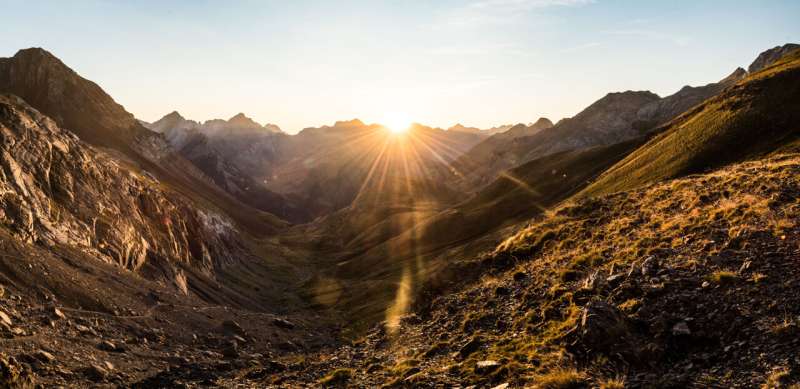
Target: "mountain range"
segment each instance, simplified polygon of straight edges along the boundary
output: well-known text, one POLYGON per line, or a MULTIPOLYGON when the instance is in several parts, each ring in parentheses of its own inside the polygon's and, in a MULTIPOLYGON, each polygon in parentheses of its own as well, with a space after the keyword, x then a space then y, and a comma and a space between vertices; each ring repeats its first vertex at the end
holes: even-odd
POLYGON ((794 263, 800 250, 798 126, 800 115, 800 45, 788 44, 763 51, 746 70, 739 68, 719 81, 661 97, 649 91, 610 92, 571 118, 481 129, 457 125, 445 130, 414 123, 404 135, 355 119, 289 134, 272 124, 261 125, 241 113, 227 120, 192 121, 174 112, 151 124, 138 120, 99 87, 41 48, 26 49, 0 61, 0 328, 5 347, 0 354, 0 386, 22 388, 40 386, 207 387, 265 386, 420 387, 709 387, 780 387, 798 381, 794 361, 800 275, 794 263))

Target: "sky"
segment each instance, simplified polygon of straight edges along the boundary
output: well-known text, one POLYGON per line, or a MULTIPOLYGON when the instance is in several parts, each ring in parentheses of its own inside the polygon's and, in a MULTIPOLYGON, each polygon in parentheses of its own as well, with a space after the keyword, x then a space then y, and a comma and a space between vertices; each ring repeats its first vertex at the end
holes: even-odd
POLYGON ((371 123, 412 121, 445 128, 457 123, 484 128, 510 123, 531 122, 543 116, 556 121, 574 114, 611 91, 650 90, 664 97, 685 86, 716 82, 740 66, 745 68, 763 50, 789 42, 800 42, 800 0, 720 1, 529 0, 259 1, 224 1, 0 0, 0 57, 10 57, 20 48, 43 46, 84 77, 96 82, 139 119, 153 121, 174 110, 193 120, 228 118, 242 112, 262 123, 275 123, 289 133, 356 117, 371 123))

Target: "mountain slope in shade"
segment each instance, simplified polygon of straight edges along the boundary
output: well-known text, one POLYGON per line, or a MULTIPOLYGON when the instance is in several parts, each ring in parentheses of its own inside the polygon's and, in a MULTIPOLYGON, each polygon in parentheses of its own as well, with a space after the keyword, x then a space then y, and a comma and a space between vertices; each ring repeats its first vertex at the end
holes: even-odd
POLYGON ((583 195, 594 195, 633 188, 657 181, 700 172, 774 151, 797 140, 800 134, 800 50, 794 50, 775 63, 748 77, 714 98, 708 100, 673 121, 655 138, 610 169, 585 191, 583 195))
POLYGON ((293 203, 291 199, 269 190, 260 177, 271 166, 274 159, 274 146, 278 139, 287 136, 280 131, 263 127, 241 114, 234 117, 227 121, 221 120, 208 121, 202 124, 183 118, 178 112, 173 112, 148 126, 154 131, 162 133, 172 147, 204 173, 218 186, 243 203, 270 213, 290 222, 300 222, 312 219, 310 213, 293 203))
POLYGON ((464 189, 479 187, 490 182, 502 171, 543 156, 562 151, 604 145, 609 145, 639 137, 665 123, 695 105, 727 88, 745 76, 746 72, 740 68, 719 82, 699 87, 686 86, 672 95, 662 98, 650 92, 632 91, 608 94, 588 107, 573 118, 563 119, 546 131, 538 131, 530 135, 511 138, 489 138, 459 158, 453 166, 458 170, 464 172, 465 179, 459 185, 464 189))
POLYGON ((88 143, 107 150, 112 153, 124 163, 153 175, 167 185, 191 199, 206 206, 221 209, 250 232, 259 234, 272 233, 284 226, 285 222, 267 212, 260 212, 242 204, 218 187, 190 162, 175 152, 161 135, 148 130, 120 105, 94 83, 81 77, 50 53, 41 48, 21 50, 12 58, 0 58, 0 93, 10 93, 22 98, 35 109, 54 119, 59 126, 69 130, 88 143))

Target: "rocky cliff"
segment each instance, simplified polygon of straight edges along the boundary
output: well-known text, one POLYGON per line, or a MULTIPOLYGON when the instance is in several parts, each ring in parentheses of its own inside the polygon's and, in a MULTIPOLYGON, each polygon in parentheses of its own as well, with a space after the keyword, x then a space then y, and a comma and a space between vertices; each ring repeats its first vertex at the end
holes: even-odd
POLYGON ((192 207, 185 197, 159 189, 158 181, 147 173, 139 174, 127 169, 106 154, 91 149, 70 132, 62 129, 54 121, 40 113, 15 96, 1 95, 0 100, 0 151, 2 155, 0 177, 0 222, 18 239, 43 246, 66 245, 78 248, 123 268, 154 277, 165 277, 186 293, 187 287, 182 268, 186 266, 210 275, 215 267, 237 261, 245 252, 231 221, 222 214, 192 207))

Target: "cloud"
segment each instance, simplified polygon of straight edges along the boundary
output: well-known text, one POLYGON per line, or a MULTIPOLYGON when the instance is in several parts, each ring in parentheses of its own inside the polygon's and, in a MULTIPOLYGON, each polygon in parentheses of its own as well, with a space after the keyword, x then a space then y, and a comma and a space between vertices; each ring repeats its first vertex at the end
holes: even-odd
POLYGON ((690 38, 678 34, 662 33, 661 32, 643 29, 623 29, 619 30, 615 30, 603 31, 607 34, 637 37, 658 41, 664 41, 669 42, 677 46, 686 46, 691 42, 690 38))
POLYGON ((448 56, 484 56, 489 55, 520 56, 530 56, 534 54, 530 50, 515 43, 490 43, 486 44, 454 45, 449 46, 435 47, 429 51, 431 55, 448 56))
POLYGON ((564 53, 568 53, 577 52, 605 46, 603 43, 597 42, 589 42, 582 44, 578 45, 564 48, 560 49, 559 52, 564 53))
POLYGON ((579 6, 594 3, 594 0, 482 0, 470 4, 468 8, 487 10, 500 10, 506 12, 528 11, 539 8, 544 8, 556 6, 579 6))
POLYGON ((457 25, 470 26, 492 24, 505 24, 526 14, 533 11, 553 7, 570 7, 588 5, 596 2, 596 0, 478 0, 452 11, 446 19, 445 24, 450 25, 457 25))

